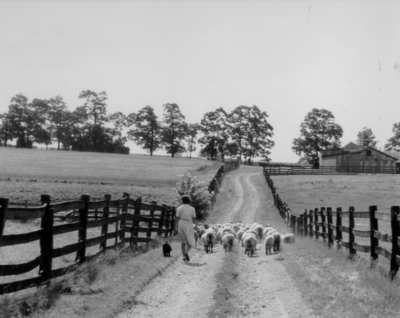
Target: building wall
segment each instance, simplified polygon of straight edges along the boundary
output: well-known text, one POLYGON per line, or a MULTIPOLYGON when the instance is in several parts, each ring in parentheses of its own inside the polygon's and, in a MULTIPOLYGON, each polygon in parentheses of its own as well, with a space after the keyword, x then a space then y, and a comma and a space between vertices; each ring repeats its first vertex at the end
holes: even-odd
POLYGON ((325 157, 327 158, 322 158, 322 160, 320 162, 320 166, 336 166, 336 157, 325 157))

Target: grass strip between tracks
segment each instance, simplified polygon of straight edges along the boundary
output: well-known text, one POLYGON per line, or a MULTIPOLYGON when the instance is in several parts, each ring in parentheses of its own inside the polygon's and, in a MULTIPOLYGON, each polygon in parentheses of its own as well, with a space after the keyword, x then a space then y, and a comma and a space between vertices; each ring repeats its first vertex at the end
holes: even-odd
POLYGON ((238 310, 235 305, 235 296, 231 292, 233 286, 238 283, 236 280, 240 272, 237 270, 238 252, 238 247, 234 245, 232 252, 228 253, 224 253, 224 257, 223 264, 219 271, 215 277, 217 284, 217 289, 213 293, 213 297, 214 303, 208 312, 207 317, 213 318, 217 318, 232 317, 238 310))

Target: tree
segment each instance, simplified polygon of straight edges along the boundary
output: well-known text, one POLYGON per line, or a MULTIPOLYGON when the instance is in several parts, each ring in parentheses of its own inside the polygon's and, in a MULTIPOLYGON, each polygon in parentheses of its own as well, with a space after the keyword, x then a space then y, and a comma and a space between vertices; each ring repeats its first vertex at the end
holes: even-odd
POLYGON ((171 157, 174 158, 175 154, 179 154, 184 152, 186 150, 183 144, 183 141, 187 134, 187 125, 184 119, 185 118, 180 111, 178 104, 170 104, 168 103, 163 105, 164 111, 163 119, 164 118, 161 134, 161 142, 165 149, 167 153, 171 154, 171 157))
POLYGON ((203 117, 200 123, 199 128, 203 135, 203 137, 199 138, 198 142, 203 145, 202 153, 208 154, 211 158, 211 160, 215 160, 218 146, 223 146, 228 139, 227 114, 223 108, 219 108, 213 112, 207 112, 203 117))
POLYGON ((187 150, 189 153, 189 158, 191 158, 191 154, 197 149, 196 144, 197 137, 198 131, 199 129, 197 124, 188 124, 187 131, 186 141, 187 145, 187 150))
POLYGON ((101 151, 101 144, 99 144, 100 139, 98 135, 102 129, 101 129, 104 124, 108 119, 107 114, 107 106, 106 102, 107 98, 106 92, 102 92, 98 93, 88 90, 80 92, 79 98, 82 98, 86 100, 83 106, 83 109, 81 109, 83 117, 87 126, 88 130, 89 144, 87 148, 96 151, 101 151))
POLYGON ((32 148, 33 142, 49 144, 50 142, 48 136, 50 135, 46 132, 48 120, 48 114, 49 106, 46 100, 35 99, 30 103, 28 103, 28 99, 22 94, 18 94, 12 98, 9 107, 9 115, 12 133, 13 137, 17 138, 17 147, 26 148, 32 148))
POLYGON ((150 153, 151 157, 155 151, 161 148, 161 125, 159 121, 157 121, 157 117, 154 112, 154 109, 150 106, 145 106, 136 114, 131 114, 128 116, 130 121, 134 128, 128 131, 128 138, 132 140, 141 147, 145 150, 150 153))
POLYGON ((259 108, 255 105, 251 107, 247 106, 238 106, 230 113, 228 118, 230 135, 233 140, 235 140, 238 146, 240 156, 244 156, 245 162, 247 158, 250 160, 255 157, 261 157, 267 160, 270 153, 269 149, 270 149, 274 146, 274 142, 270 139, 273 135, 273 128, 268 121, 268 116, 266 112, 261 112, 259 108))
POLYGON ((388 151, 393 151, 400 152, 400 122, 393 124, 392 130, 394 134, 394 136, 389 139, 388 138, 388 143, 385 144, 385 150, 388 151))
POLYGON ((11 127, 11 121, 10 117, 8 113, 2 113, 4 114, 0 114, 0 122, 1 120, 0 129, 0 146, 2 142, 4 147, 7 147, 7 142, 12 140, 13 139, 11 127))
POLYGON ((375 137, 371 129, 369 128, 364 127, 357 135, 357 139, 356 143, 359 145, 366 147, 370 147, 375 148, 377 143, 377 141, 375 141, 375 137))
POLYGON ((342 127, 334 122, 334 117, 331 111, 323 109, 314 109, 307 114, 304 120, 301 124, 301 137, 293 140, 293 144, 292 148, 295 153, 301 156, 303 154, 308 158, 308 162, 314 165, 314 169, 319 167, 319 153, 323 150, 334 150, 340 148, 340 139, 343 135, 343 131, 342 127))
POLYGON ((50 109, 49 108, 49 113, 50 129, 52 133, 52 137, 57 141, 57 150, 60 150, 60 146, 62 142, 63 137, 66 132, 67 128, 67 124, 68 112, 66 104, 61 96, 57 96, 52 98, 48 101, 50 109))

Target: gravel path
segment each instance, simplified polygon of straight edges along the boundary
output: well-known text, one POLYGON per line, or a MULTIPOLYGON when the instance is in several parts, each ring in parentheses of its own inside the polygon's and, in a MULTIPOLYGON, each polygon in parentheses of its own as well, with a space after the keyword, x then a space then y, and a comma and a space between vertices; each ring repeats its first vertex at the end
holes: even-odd
MULTIPOLYGON (((215 303, 215 292, 224 287, 217 280, 218 274, 224 271, 224 262, 226 255, 219 244, 212 254, 206 254, 201 245, 191 251, 191 262, 187 264, 180 260, 170 267, 161 275, 151 282, 136 299, 135 303, 126 311, 119 315, 118 318, 155 317, 175 318, 184 317, 214 317, 213 310, 219 305, 215 303)), ((284 252, 267 257, 259 244, 256 254, 252 259, 244 255, 242 248, 235 248, 233 258, 235 265, 235 270, 238 274, 234 283, 230 283, 228 288, 234 304, 226 317, 263 317, 286 318, 313 317, 312 313, 304 302, 284 268, 280 263, 279 259, 284 252)), ((260 167, 243 167, 227 175, 223 182, 214 211, 218 211, 218 216, 214 216, 215 223, 234 222, 241 221, 245 223, 257 221, 257 213, 277 213, 271 202, 271 197, 266 196, 267 185, 259 179, 263 177, 260 167)))

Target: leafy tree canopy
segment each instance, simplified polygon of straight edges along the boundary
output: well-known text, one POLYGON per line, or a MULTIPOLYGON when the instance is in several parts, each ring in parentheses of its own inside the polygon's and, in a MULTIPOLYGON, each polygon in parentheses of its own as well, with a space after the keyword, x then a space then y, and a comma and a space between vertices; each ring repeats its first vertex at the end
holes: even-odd
POLYGON ((385 144, 385 150, 388 151, 395 151, 400 152, 400 122, 393 124, 392 130, 394 134, 394 136, 389 139, 388 138, 388 143, 385 144))
POLYGON ((364 127, 357 135, 357 140, 356 142, 357 144, 362 146, 375 148, 377 143, 377 141, 375 141, 376 138, 371 129, 372 128, 368 128, 364 127))
POLYGON ((293 140, 293 144, 292 148, 295 153, 301 156, 304 155, 308 158, 309 163, 315 166, 319 166, 318 154, 323 150, 334 150, 340 148, 340 139, 343 135, 343 131, 342 127, 334 122, 334 117, 331 111, 323 109, 314 109, 307 114, 304 120, 301 124, 300 137, 293 140))

